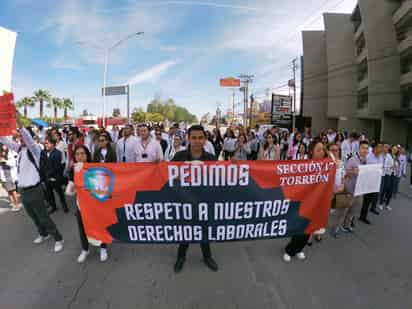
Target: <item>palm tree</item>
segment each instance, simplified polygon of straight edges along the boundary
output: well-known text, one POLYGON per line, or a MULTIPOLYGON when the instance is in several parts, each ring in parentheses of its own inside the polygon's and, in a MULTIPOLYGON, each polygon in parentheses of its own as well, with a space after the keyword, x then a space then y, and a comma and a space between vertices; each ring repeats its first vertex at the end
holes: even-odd
POLYGON ((24 98, 17 102, 16 104, 17 108, 23 108, 24 117, 27 118, 27 108, 29 107, 33 107, 35 105, 34 100, 30 97, 24 97, 24 98))
POLYGON ((51 96, 49 92, 50 91, 40 89, 34 93, 34 95, 33 99, 35 102, 39 102, 40 106, 40 118, 43 118, 44 114, 44 102, 50 102, 51 96))
POLYGON ((48 102, 47 107, 49 108, 53 108, 54 112, 54 121, 58 120, 57 119, 58 109, 62 108, 62 99, 55 97, 51 99, 52 100, 48 102))
POLYGON ((67 115, 68 110, 73 110, 74 108, 72 100, 68 98, 64 98, 62 103, 62 107, 64 110, 64 119, 67 120, 68 114, 67 115))

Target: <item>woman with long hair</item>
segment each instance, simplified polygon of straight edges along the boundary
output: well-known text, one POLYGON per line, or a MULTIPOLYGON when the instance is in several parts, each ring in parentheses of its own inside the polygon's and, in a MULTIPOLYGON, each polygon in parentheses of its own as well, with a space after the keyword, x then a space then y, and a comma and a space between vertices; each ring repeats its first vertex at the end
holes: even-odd
POLYGON ((176 153, 187 149, 183 146, 182 145, 182 141, 183 143, 181 136, 176 134, 173 138, 173 143, 167 147, 165 154, 165 160, 167 161, 171 161, 175 155, 176 153))
POLYGON ((228 128, 225 135, 224 140, 223 146, 224 156, 224 160, 228 160, 232 158, 234 155, 236 148, 235 143, 236 145, 237 140, 231 128, 228 128))
POLYGON ((306 144, 302 142, 302 143, 299 144, 298 151, 293 159, 294 160, 304 160, 308 159, 307 150, 306 144))
POLYGON ((294 158, 298 150, 299 145, 302 141, 302 135, 300 132, 296 132, 293 136, 293 141, 288 147, 288 159, 291 160, 294 158))
POLYGON ((110 142, 111 138, 108 132, 103 131, 98 135, 97 139, 98 143, 93 154, 93 162, 100 163, 102 163, 117 162, 116 153, 115 149, 114 148, 110 142))
MULTIPOLYGON (((304 234, 300 234, 302 235, 297 235, 293 236, 288 244, 285 248, 285 252, 282 259, 286 262, 291 262, 292 257, 296 257, 301 260, 305 259, 306 257, 303 251, 304 247, 307 245, 311 235, 304 234)), ((320 160, 326 158, 326 152, 323 143, 318 139, 314 139, 309 146, 308 155, 309 159, 316 160, 320 160)))
POLYGON ((289 144, 288 139, 289 141, 289 135, 288 131, 283 131, 281 134, 281 136, 279 142, 281 150, 280 160, 286 160, 287 158, 289 144))
MULTIPOLYGON (((86 260, 89 253, 89 243, 85 231, 81 213, 79 205, 77 201, 77 205, 75 215, 77 219, 78 227, 82 250, 77 260, 78 263, 82 263, 86 260)), ((92 162, 91 154, 87 147, 83 145, 79 145, 75 148, 74 155, 74 163, 87 163, 92 162)), ((104 262, 108 259, 107 244, 101 242, 100 249, 100 261, 104 262)), ((72 167, 70 180, 73 181, 74 175, 74 171, 72 167)))
POLYGON ((248 134, 248 138, 251 151, 251 153, 248 157, 248 160, 257 160, 258 156, 259 148, 259 141, 254 131, 250 131, 248 134))
POLYGON ((214 128, 213 130, 212 139, 211 141, 215 149, 215 151, 216 159, 218 160, 222 151, 223 144, 224 142, 220 132, 219 128, 214 128))
POLYGON ((247 137, 245 133, 240 133, 238 137, 237 141, 235 145, 235 151, 233 157, 233 159, 238 160, 247 160, 248 157, 251 153, 250 147, 248 143, 247 137))
POLYGON ((280 156, 281 150, 277 140, 277 137, 268 132, 265 137, 265 141, 259 152, 259 160, 280 160, 280 156))

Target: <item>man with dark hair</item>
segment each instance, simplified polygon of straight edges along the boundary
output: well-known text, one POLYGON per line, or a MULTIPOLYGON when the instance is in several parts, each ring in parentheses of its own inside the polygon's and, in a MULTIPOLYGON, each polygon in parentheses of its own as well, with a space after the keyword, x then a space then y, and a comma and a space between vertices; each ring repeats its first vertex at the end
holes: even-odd
POLYGON ((151 137, 150 132, 149 126, 145 124, 141 124, 138 128, 140 139, 137 143, 136 149, 137 153, 137 162, 159 162, 163 160, 164 153, 160 144, 156 139, 151 137))
POLYGON ((123 135, 121 139, 119 139, 116 145, 116 153, 117 161, 122 163, 131 162, 137 162, 137 144, 139 140, 134 134, 134 129, 132 125, 128 124, 123 128, 123 135))
POLYGON ((45 150, 47 157, 47 181, 46 183, 48 196, 48 200, 51 206, 49 213, 54 213, 57 209, 57 207, 54 195, 54 191, 58 194, 61 204, 65 213, 69 212, 69 209, 67 205, 62 187, 64 183, 63 169, 61 164, 62 160, 62 155, 61 151, 57 150, 56 145, 56 139, 51 136, 48 136, 45 141, 45 150))
MULTIPOLYGON (((199 125, 194 125, 189 128, 188 134, 189 140, 189 145, 188 149, 180 152, 176 153, 172 161, 181 161, 185 162, 190 161, 213 161, 215 160, 215 156, 209 153, 204 150, 204 146, 206 141, 206 135, 205 131, 203 127, 199 125)), ((202 242, 200 245, 203 255, 203 260, 207 267, 214 271, 218 271, 218 265, 212 257, 211 250, 208 242, 202 242)), ((184 265, 189 244, 185 243, 186 244, 180 244, 178 250, 178 256, 174 268, 175 272, 177 273, 181 271, 184 265)), ((197 201, 193 201, 194 205, 197 201)), ((191 164, 196 164, 195 162, 191 164)))
POLYGON ((18 160, 17 173, 18 187, 21 194, 23 204, 26 211, 36 226, 39 234, 33 242, 35 244, 41 244, 52 236, 55 240, 54 252, 59 252, 63 250, 63 239, 55 224, 48 215, 45 202, 45 194, 42 185, 42 179, 40 171, 41 151, 40 147, 35 144, 32 131, 25 129, 17 117, 17 124, 20 129, 21 145, 11 141, 4 137, 0 137, 0 142, 19 153, 18 160))

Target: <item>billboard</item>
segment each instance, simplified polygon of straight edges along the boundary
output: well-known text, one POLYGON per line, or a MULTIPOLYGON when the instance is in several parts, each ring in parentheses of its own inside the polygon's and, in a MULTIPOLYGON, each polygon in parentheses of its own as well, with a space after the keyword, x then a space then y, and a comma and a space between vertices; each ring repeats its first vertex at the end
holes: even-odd
POLYGON ((280 95, 272 94, 271 119, 272 124, 280 127, 287 128, 291 128, 292 124, 292 96, 280 95))
POLYGON ((17 33, 2 27, 0 27, 0 96, 4 91, 11 92, 12 70, 17 33))
POLYGON ((232 77, 228 77, 226 78, 220 79, 220 86, 223 87, 240 87, 240 79, 237 79, 232 77))

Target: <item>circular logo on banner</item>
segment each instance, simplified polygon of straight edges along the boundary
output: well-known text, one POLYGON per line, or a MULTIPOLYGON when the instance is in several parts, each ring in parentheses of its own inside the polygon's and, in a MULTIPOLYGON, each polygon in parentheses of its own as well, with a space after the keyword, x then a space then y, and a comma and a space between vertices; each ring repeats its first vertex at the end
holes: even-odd
POLYGON ((103 202, 110 198, 113 190, 114 180, 114 174, 109 170, 105 168, 90 168, 85 172, 84 177, 85 188, 89 191, 92 196, 99 201, 103 202))

